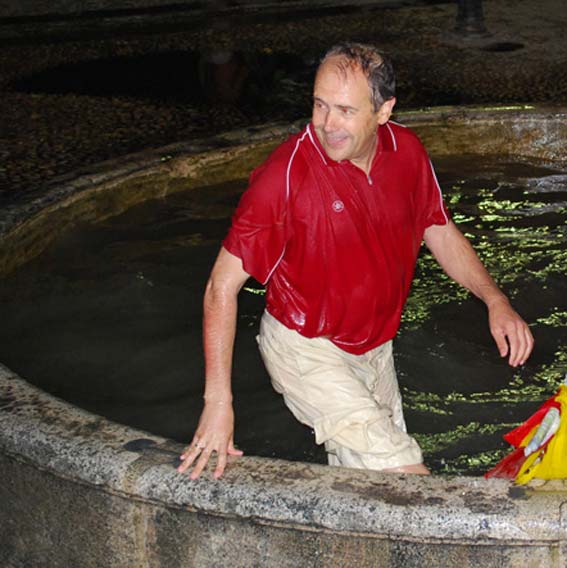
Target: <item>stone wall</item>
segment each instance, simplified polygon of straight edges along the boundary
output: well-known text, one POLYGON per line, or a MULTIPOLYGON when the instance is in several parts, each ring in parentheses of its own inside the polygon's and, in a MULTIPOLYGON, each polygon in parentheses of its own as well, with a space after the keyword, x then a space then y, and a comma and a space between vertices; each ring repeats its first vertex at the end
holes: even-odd
POLYGON ((195 482, 175 470, 182 445, 92 415, 37 390, 0 364, 0 566, 15 568, 46 566, 55 568, 82 567, 206 568, 213 566, 284 568, 306 567, 341 568, 346 566, 402 568, 424 566, 451 568, 514 568, 518 566, 541 566, 558 568, 566 566, 566 494, 564 482, 550 482, 538 488, 518 488, 504 480, 461 477, 408 476, 251 457, 232 461, 221 482, 213 480, 210 469, 195 482))

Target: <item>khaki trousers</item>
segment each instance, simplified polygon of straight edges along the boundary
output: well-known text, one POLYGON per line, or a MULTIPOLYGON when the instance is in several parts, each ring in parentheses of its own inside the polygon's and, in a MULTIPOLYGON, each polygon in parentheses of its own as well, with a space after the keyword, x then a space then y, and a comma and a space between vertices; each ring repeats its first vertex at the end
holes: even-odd
POLYGON ((317 444, 324 443, 330 465, 378 470, 421 463, 422 459, 421 451, 416 441, 407 434, 393 361, 391 341, 359 356, 345 352, 325 338, 307 338, 286 327, 265 311, 262 318, 258 342, 261 354, 275 390, 283 395, 286 404, 298 420, 314 429, 317 444))

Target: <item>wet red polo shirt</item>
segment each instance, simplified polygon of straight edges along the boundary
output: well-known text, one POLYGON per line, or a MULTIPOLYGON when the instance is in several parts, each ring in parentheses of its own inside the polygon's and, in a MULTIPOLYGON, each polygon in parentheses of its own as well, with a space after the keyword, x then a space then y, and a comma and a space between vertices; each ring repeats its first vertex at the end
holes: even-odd
POLYGON ((279 146, 265 162, 252 173, 249 187, 242 197, 223 245, 231 253, 242 259, 245 271, 267 286, 267 310, 284 325, 307 337, 327 337, 341 349, 354 354, 361 354, 393 338, 399 327, 402 309, 409 291, 417 256, 425 229, 430 225, 447 223, 448 217, 437 181, 425 149, 412 131, 389 121, 378 129, 378 145, 369 176, 348 161, 335 162, 326 155, 311 124, 279 146))

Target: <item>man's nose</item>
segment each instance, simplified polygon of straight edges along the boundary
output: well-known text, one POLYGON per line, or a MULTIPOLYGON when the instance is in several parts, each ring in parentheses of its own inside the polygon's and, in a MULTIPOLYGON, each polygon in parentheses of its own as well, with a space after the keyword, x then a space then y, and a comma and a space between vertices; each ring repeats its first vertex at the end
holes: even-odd
POLYGON ((330 111, 326 113, 324 123, 324 130, 327 131, 332 131, 336 129, 336 118, 333 112, 330 111))

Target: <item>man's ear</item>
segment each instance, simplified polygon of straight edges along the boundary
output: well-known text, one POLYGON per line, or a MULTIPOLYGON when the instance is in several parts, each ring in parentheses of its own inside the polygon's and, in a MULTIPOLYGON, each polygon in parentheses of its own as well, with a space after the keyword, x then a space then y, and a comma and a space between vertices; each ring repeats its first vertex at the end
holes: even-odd
POLYGON ((386 123, 390 118, 394 107, 396 103, 396 98, 392 97, 383 103, 377 112, 378 118, 378 124, 382 125, 386 123))

